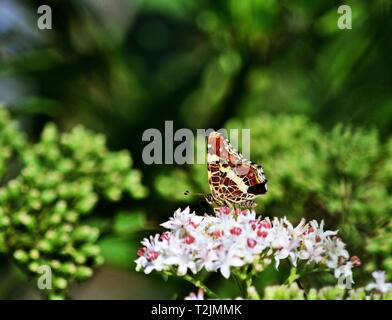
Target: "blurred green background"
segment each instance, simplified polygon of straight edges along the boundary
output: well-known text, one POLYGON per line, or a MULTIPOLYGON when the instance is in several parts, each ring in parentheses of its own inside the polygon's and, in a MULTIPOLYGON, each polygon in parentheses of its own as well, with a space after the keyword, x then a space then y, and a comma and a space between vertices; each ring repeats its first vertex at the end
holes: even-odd
MULTIPOLYGON (((239 0, 118 0, 112 1, 96 0, 38 1, 0 0, 0 99, 31 143, 38 142, 41 132, 48 122, 54 122, 62 133, 79 124, 105 136, 109 150, 128 149, 133 158, 133 167, 142 173, 141 184, 147 188, 148 194, 136 197, 126 196, 114 203, 101 198, 86 222, 101 228, 101 237, 97 240, 106 261, 87 282, 73 284, 71 291, 72 298, 142 299, 181 298, 194 288, 180 280, 166 282, 160 277, 135 273, 133 263, 140 240, 148 234, 160 231, 159 224, 167 219, 180 206, 190 205, 200 213, 199 199, 182 196, 185 189, 208 191, 206 166, 144 165, 141 155, 145 144, 141 139, 143 131, 149 128, 164 130, 164 120, 173 120, 175 128, 251 128, 251 160, 263 164, 269 181, 270 192, 260 199, 258 210, 261 214, 285 216, 296 223, 301 217, 325 219, 328 230, 338 228, 350 251, 362 259, 363 265, 355 274, 359 285, 369 280, 369 271, 382 268, 392 275, 392 138, 392 4, 389 0, 345 1, 353 10, 352 30, 340 30, 337 26, 339 1, 239 0), (53 30, 38 30, 37 25, 37 8, 42 3, 52 7, 53 30)), ((39 291, 6 255, 0 253, 0 298, 39 298, 39 291)), ((214 276, 207 281, 215 290, 235 295, 236 288, 214 276)), ((257 286, 276 283, 281 275, 270 269, 257 286)))

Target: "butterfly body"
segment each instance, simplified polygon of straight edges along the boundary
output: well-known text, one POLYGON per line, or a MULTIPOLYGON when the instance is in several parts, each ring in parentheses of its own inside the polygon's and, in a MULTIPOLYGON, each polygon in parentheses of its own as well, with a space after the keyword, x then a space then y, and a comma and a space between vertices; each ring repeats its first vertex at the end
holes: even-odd
POLYGON ((211 194, 206 196, 206 201, 217 206, 225 206, 245 208, 252 208, 256 206, 255 198, 267 192, 267 181, 262 167, 248 160, 235 150, 226 138, 218 132, 213 132, 208 135, 207 144, 208 178, 211 194))

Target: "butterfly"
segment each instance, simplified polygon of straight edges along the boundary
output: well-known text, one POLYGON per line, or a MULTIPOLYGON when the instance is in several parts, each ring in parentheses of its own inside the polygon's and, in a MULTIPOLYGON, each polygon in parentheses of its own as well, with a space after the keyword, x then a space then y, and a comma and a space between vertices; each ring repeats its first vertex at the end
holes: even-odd
POLYGON ((218 206, 224 206, 244 208, 253 208, 257 206, 255 198, 267 192, 267 181, 262 166, 258 165, 243 157, 230 143, 221 133, 214 131, 209 134, 207 140, 208 181, 211 193, 205 196, 206 201, 211 204, 215 204, 218 206))

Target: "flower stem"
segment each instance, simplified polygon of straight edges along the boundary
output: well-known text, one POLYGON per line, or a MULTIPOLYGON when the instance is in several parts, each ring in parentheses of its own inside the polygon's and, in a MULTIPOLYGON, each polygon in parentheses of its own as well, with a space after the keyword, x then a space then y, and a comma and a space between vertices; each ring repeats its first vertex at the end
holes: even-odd
POLYGON ((288 278, 286 279, 286 283, 289 285, 293 284, 292 283, 297 281, 300 277, 297 273, 297 269, 294 267, 293 266, 290 270, 290 274, 288 278))
POLYGON ((199 280, 194 279, 193 277, 189 275, 186 275, 182 277, 184 278, 184 279, 191 283, 198 288, 202 289, 205 293, 211 297, 219 299, 217 298, 219 298, 217 294, 215 293, 210 289, 202 282, 199 280))
POLYGON ((246 290, 244 288, 243 284, 240 279, 240 278, 237 274, 233 272, 233 278, 234 278, 236 283, 238 286, 241 293, 241 296, 242 294, 245 298, 246 290))
POLYGON ((253 281, 251 274, 246 280, 246 287, 248 288, 252 286, 252 281, 253 283, 252 279, 253 281))
POLYGON ((297 272, 297 268, 293 266, 292 267, 290 271, 290 274, 286 281, 287 284, 290 285, 294 282, 298 285, 298 286, 303 292, 306 299, 307 295, 307 294, 300 280, 301 277, 300 276, 297 272))

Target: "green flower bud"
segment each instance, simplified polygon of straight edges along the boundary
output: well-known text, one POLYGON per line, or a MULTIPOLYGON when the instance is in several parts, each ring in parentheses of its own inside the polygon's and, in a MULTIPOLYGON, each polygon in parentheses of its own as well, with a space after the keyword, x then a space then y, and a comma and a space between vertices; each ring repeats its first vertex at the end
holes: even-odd
POLYGON ((15 223, 23 225, 30 229, 34 227, 35 223, 35 221, 33 217, 25 212, 26 211, 22 211, 15 213, 14 218, 15 223))
POLYGON ((40 194, 39 190, 35 189, 31 189, 33 190, 30 190, 27 196, 30 199, 35 200, 40 198, 40 194))
POLYGON ((37 244, 37 249, 42 252, 47 253, 51 252, 53 250, 53 246, 51 242, 52 241, 50 241, 46 239, 42 239, 44 240, 40 240, 37 244))
POLYGON ((97 245, 89 244, 85 244, 81 249, 82 253, 89 257, 93 256, 97 256, 99 255, 101 251, 99 246, 97 245))
POLYGON ((99 255, 100 256, 96 256, 94 259, 94 264, 95 266, 99 266, 103 265, 105 260, 103 256, 99 255))
POLYGON ((29 260, 29 258, 28 254, 24 251, 20 249, 19 249, 14 252, 13 256, 18 262, 25 263, 29 260))
POLYGON ((98 239, 99 235, 99 229, 88 226, 81 226, 76 229, 73 235, 73 239, 76 241, 81 242, 94 242, 98 239))
POLYGON ((8 197, 7 191, 3 188, 1 188, 0 191, 0 202, 6 202, 6 201, 8 197))
POLYGON ((55 230, 51 229, 49 230, 45 233, 45 238, 48 240, 52 241, 56 239, 57 237, 57 232, 55 230))
POLYGON ((366 264, 365 267, 365 271, 370 273, 371 272, 375 270, 376 270, 376 266, 375 262, 370 262, 366 264))
POLYGON ((62 174, 59 172, 55 171, 51 171, 42 175, 42 180, 43 178, 42 185, 43 186, 44 186, 47 188, 54 188, 63 182, 64 178, 62 174))
POLYGON ((33 179, 36 174, 36 168, 32 166, 30 166, 22 169, 21 173, 23 177, 27 180, 33 180, 33 179))
POLYGON ((76 263, 82 265, 80 264, 84 264, 87 260, 86 256, 84 256, 84 255, 80 253, 77 253, 73 255, 74 259, 76 263))
POLYGON ((76 250, 72 245, 71 243, 70 243, 66 245, 61 249, 60 254, 66 256, 71 256, 73 257, 77 251, 76 250))
POLYGON ((93 192, 93 181, 90 179, 86 179, 82 182, 81 182, 77 185, 78 193, 77 195, 81 197, 86 196, 93 192))
POLYGON ((42 203, 38 200, 29 200, 28 203, 29 207, 34 210, 40 210, 42 207, 42 203))
POLYGON ((95 169, 96 165, 94 161, 90 160, 86 160, 82 162, 80 167, 79 169, 84 172, 87 173, 93 173, 95 169))
POLYGON ((90 211, 94 206, 96 203, 98 199, 97 195, 95 194, 91 194, 81 199, 80 200, 77 204, 77 210, 81 212, 82 213, 86 213, 90 211))
POLYGON ((55 241, 56 245, 59 246, 63 246, 67 244, 70 240, 70 238, 69 234, 65 233, 61 233, 57 235, 59 236, 55 239, 55 241))
POLYGON ((74 194, 72 188, 67 184, 60 184, 57 189, 58 195, 59 193, 60 198, 64 199, 68 199, 74 196, 72 195, 74 194))
POLYGON ((67 203, 63 200, 61 200, 57 202, 54 209, 54 212, 58 213, 60 215, 65 214, 65 213, 67 209, 67 203))
POLYGON ((71 224, 67 223, 62 223, 64 224, 61 224, 59 228, 58 227, 59 232, 63 233, 67 233, 67 234, 71 233, 74 229, 74 228, 71 224))
POLYGON ((387 257, 383 262, 383 267, 387 270, 392 270, 392 257, 387 257))
POLYGON ((69 159, 64 159, 60 161, 58 166, 58 170, 63 173, 66 174, 69 172, 70 172, 75 169, 75 165, 73 161, 69 159))
POLYGON ((49 223, 52 225, 56 225, 60 223, 62 221, 62 217, 61 214, 57 213, 55 213, 51 215, 49 219, 49 223))
POLYGON ((84 280, 90 278, 93 274, 93 270, 91 268, 83 266, 79 266, 81 267, 78 267, 76 272, 75 274, 75 278, 78 280, 84 280))
POLYGON ((38 262, 34 261, 35 262, 31 262, 28 266, 28 268, 31 272, 36 273, 37 273, 40 266, 40 264, 38 262))
POLYGON ((77 270, 76 266, 72 263, 64 263, 60 266, 59 271, 60 272, 69 275, 74 275, 77 270))
POLYGON ((49 265, 50 265, 51 268, 55 270, 59 270, 61 267, 61 262, 58 260, 51 260, 49 265))
POLYGON ((63 294, 59 293, 49 293, 48 295, 48 299, 51 300, 65 300, 66 298, 67 297, 63 294))
POLYGON ((44 190, 41 195, 41 199, 44 204, 48 204, 52 202, 56 199, 56 192, 53 190, 44 190))
POLYGON ((55 143, 58 138, 58 131, 56 127, 53 123, 48 123, 44 128, 41 134, 41 140, 46 143, 51 143, 51 144, 55 143))
POLYGON ((48 146, 43 146, 43 150, 42 150, 46 160, 52 163, 57 163, 61 158, 61 154, 57 146, 53 145, 46 145, 48 146))
POLYGON ((65 216, 65 220, 71 223, 75 223, 78 219, 78 214, 74 211, 68 211, 65 216))
POLYGON ((29 255, 31 259, 35 260, 39 258, 40 256, 39 251, 36 249, 32 249, 31 251, 30 249, 29 255))
POLYGON ((8 186, 8 190, 9 194, 11 197, 15 197, 20 196, 18 195, 22 193, 22 187, 21 183, 17 180, 13 180, 9 182, 8 186))
POLYGON ((5 213, 0 207, 0 229, 6 227, 10 225, 10 220, 8 216, 7 217, 5 213))
POLYGON ((63 290, 67 288, 68 284, 68 281, 66 279, 59 277, 55 277, 53 281, 53 285, 55 288, 63 290))
POLYGON ((106 197, 112 201, 117 201, 121 199, 122 191, 120 188, 113 187, 108 189, 105 192, 106 197))
POLYGON ((148 192, 146 188, 145 187, 141 185, 141 174, 140 172, 136 170, 132 170, 126 177, 124 181, 124 188, 130 192, 136 199, 140 199, 145 197, 146 196, 148 192))

